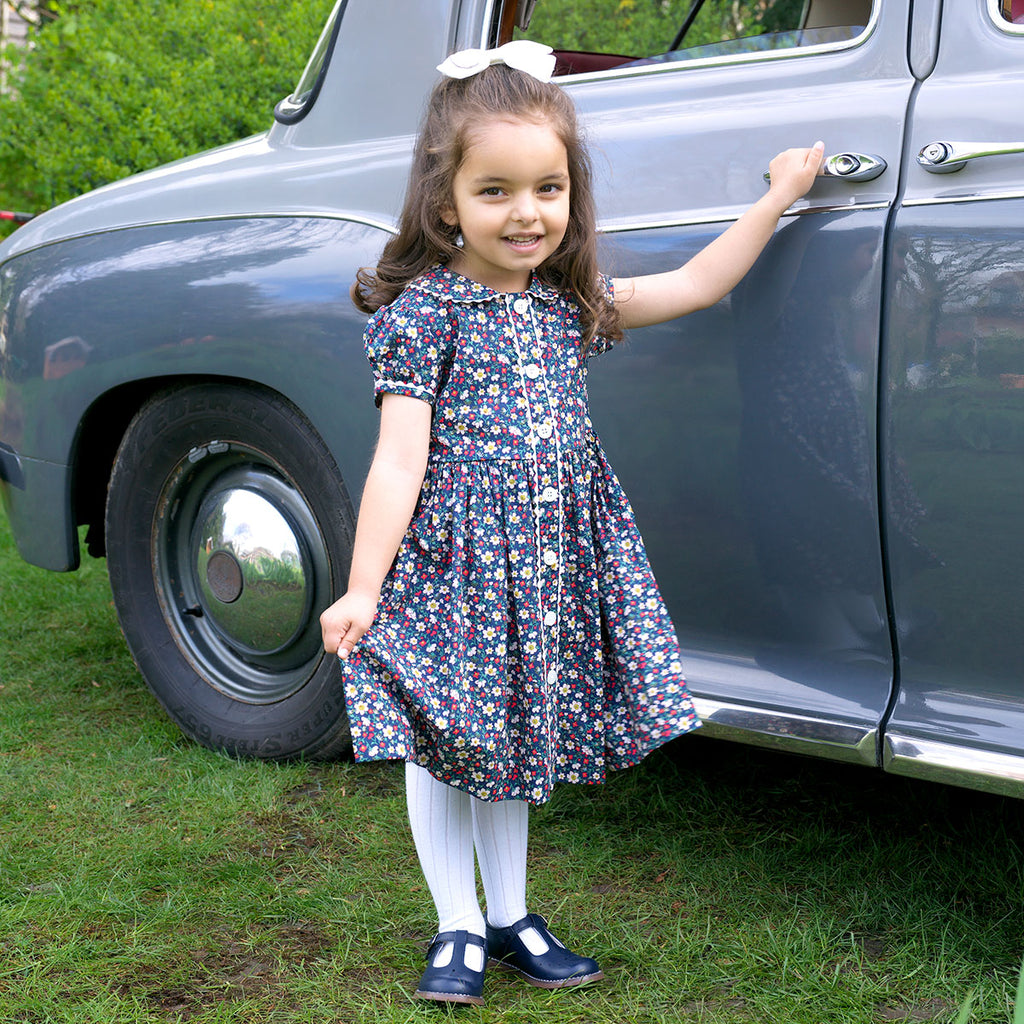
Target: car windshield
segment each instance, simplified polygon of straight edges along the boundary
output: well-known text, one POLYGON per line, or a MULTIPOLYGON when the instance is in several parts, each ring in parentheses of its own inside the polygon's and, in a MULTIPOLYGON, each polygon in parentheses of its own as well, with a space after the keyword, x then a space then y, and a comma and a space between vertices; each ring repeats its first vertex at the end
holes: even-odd
POLYGON ((319 91, 336 36, 336 29, 348 0, 337 0, 295 89, 291 95, 280 101, 275 110, 275 117, 279 122, 291 124, 301 119, 311 107, 319 91))

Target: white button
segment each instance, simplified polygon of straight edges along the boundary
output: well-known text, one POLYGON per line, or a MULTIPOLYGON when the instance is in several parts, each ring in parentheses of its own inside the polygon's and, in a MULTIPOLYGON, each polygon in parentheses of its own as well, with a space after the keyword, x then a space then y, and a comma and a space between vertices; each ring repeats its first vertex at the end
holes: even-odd
POLYGON ((553 434, 553 428, 551 424, 547 422, 543 422, 537 428, 537 434, 542 438, 547 439, 553 434))
POLYGON ((552 502, 556 500, 558 496, 557 490, 553 487, 546 487, 542 493, 542 500, 546 502, 552 502))
POLYGON ((547 675, 547 681, 548 685, 553 686, 557 683, 558 677, 558 673, 557 669, 552 668, 547 675))
POLYGON ((515 299, 513 304, 513 308, 516 313, 522 315, 528 311, 530 307, 530 302, 526 297, 515 299))
POLYGON ((543 554, 543 561, 549 566, 557 565, 558 559, 557 553, 551 549, 546 549, 543 554))
POLYGON ((536 364, 530 364, 524 367, 524 372, 527 377, 532 380, 538 378, 541 373, 541 368, 536 364))
POLYGON ((555 611, 548 611, 544 617, 544 624, 547 626, 552 626, 556 623, 557 619, 557 615, 555 611))

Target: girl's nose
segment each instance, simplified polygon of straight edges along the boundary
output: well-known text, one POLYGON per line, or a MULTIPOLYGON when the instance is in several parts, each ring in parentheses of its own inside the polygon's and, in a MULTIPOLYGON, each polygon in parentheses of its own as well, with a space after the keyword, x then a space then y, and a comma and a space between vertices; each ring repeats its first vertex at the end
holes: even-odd
POLYGON ((531 223, 537 218, 537 208, 533 196, 529 194, 526 194, 517 196, 513 209, 513 218, 519 222, 525 224, 531 223))

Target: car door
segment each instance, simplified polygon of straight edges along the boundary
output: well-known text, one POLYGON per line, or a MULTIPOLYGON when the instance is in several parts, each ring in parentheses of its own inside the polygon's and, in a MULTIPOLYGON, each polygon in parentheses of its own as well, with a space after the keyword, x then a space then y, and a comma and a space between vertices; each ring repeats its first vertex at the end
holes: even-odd
POLYGON ((870 180, 823 177, 793 211, 742 286, 712 309, 634 334, 614 351, 591 363, 592 418, 633 505, 684 650, 687 674, 709 732, 816 752, 855 762, 878 763, 878 727, 890 699, 893 673, 879 524, 876 418, 884 235, 897 188, 905 118, 914 80, 907 63, 908 3, 861 4, 861 22, 843 39, 772 52, 721 53, 627 65, 561 79, 583 113, 595 157, 605 262, 613 276, 655 271, 678 265, 710 241, 765 191, 764 173, 775 152, 823 139, 840 172, 879 156, 887 167, 870 180))
POLYGON ((1009 20, 1024 13, 1020 4, 971 1, 944 4, 936 65, 916 98, 909 127, 906 190, 892 237, 888 294, 885 424, 888 552, 892 570, 892 608, 897 629, 899 693, 886 730, 885 757, 890 770, 994 788, 1024 776, 1024 618, 1020 604, 1024 557, 1020 518, 1024 505, 1024 124, 1024 27, 1009 20))

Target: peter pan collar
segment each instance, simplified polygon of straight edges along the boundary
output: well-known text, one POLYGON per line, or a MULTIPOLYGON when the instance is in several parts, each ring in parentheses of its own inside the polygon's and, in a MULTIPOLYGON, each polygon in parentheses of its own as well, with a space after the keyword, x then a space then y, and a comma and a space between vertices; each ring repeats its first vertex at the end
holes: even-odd
MULTIPOLYGON (((461 303, 476 303, 492 301, 496 299, 503 300, 507 294, 523 294, 501 292, 474 281, 445 266, 439 264, 431 268, 410 283, 409 288, 420 290, 435 297, 461 303)), ((533 273, 526 293, 544 301, 552 301, 560 297, 559 290, 544 282, 533 273)))

